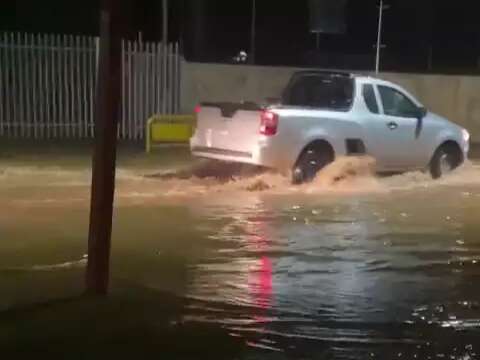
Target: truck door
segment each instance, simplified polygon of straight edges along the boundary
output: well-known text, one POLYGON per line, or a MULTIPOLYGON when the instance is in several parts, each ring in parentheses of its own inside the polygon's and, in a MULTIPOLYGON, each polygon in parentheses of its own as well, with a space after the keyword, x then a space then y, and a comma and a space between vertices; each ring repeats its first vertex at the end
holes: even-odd
POLYGON ((367 144, 367 151, 376 158, 379 168, 386 170, 403 170, 416 164, 415 160, 418 144, 418 121, 419 109, 405 94, 395 88, 383 85, 379 85, 375 88, 372 84, 364 84, 364 96, 371 92, 368 87, 374 90, 375 99, 378 107, 377 114, 372 114, 368 123, 366 123, 367 144))

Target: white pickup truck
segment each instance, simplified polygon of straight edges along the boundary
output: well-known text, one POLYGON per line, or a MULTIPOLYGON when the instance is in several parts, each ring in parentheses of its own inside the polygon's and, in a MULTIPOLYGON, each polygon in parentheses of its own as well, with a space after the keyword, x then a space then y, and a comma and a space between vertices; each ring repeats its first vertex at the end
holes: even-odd
POLYGON ((202 103, 197 109, 198 122, 195 132, 190 142, 191 151, 194 156, 230 162, 239 162, 290 172, 294 184, 312 180, 318 171, 339 156, 360 155, 369 155, 375 158, 378 172, 400 172, 419 169, 429 169, 433 177, 437 178, 459 166, 466 159, 469 149, 469 135, 468 131, 445 119, 428 111, 407 91, 395 84, 375 78, 339 72, 317 71, 303 71, 294 74, 279 100, 262 106, 252 102, 230 103, 202 103))

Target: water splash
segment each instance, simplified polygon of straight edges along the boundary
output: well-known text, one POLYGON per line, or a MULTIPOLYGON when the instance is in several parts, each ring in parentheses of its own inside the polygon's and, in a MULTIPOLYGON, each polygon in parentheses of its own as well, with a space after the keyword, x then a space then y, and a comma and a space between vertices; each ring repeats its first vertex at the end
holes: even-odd
POLYGON ((0 272, 51 272, 63 270, 69 270, 79 268, 84 268, 87 264, 87 256, 85 255, 82 259, 73 261, 69 261, 55 264, 37 265, 21 267, 0 268, 0 272))
MULTIPOLYGON (((362 157, 341 157, 321 171, 311 183, 298 186, 292 185, 289 176, 259 168, 240 164, 231 164, 207 161, 197 161, 187 166, 164 167, 156 171, 130 167, 117 169, 117 182, 116 195, 119 203, 144 201, 148 202, 167 197, 171 198, 205 196, 213 194, 236 194, 242 197, 244 193, 262 194, 330 194, 334 195, 369 194, 382 194, 397 191, 413 191, 419 189, 433 189, 443 186, 469 186, 480 185, 480 167, 469 162, 451 174, 439 180, 432 180, 428 172, 414 172, 385 177, 375 175, 375 160, 367 156, 362 157)), ((56 189, 66 189, 73 194, 79 194, 75 198, 87 202, 89 197, 84 194, 89 191, 91 180, 91 172, 86 168, 66 169, 57 166, 43 167, 11 165, 4 168, 0 174, 0 190, 27 188, 41 188, 51 193, 49 198, 37 192, 27 201, 40 202, 54 198, 56 189)), ((466 198, 474 198, 477 193, 463 190, 462 196, 466 198)), ((9 198, 7 193, 5 199, 9 198)))

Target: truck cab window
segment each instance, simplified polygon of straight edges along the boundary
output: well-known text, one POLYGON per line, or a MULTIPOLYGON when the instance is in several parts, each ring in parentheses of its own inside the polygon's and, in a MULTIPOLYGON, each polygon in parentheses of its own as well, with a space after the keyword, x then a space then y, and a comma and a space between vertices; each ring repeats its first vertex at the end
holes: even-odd
POLYGON ((386 86, 378 86, 378 88, 381 98, 385 114, 387 115, 399 117, 418 117, 418 107, 409 99, 403 94, 397 90, 386 86))
POLYGON ((377 101, 374 89, 372 85, 370 84, 364 84, 362 89, 363 97, 367 107, 370 112, 375 114, 379 114, 379 110, 377 101))
POLYGON ((284 97, 283 101, 284 105, 310 107, 329 110, 340 111, 348 111, 351 107, 353 100, 353 92, 354 84, 351 78, 344 76, 320 75, 306 75, 295 79, 289 87, 284 97))

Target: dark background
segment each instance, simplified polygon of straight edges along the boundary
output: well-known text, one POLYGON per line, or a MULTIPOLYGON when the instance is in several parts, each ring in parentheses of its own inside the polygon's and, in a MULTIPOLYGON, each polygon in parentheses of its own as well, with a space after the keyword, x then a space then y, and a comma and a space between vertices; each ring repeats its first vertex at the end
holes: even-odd
MULTIPOLYGON (((480 2, 476 0, 385 0, 392 7, 384 12, 384 29, 383 42, 387 47, 382 50, 382 70, 446 73, 479 73, 480 22, 479 18, 480 2)), ((308 0, 287 1, 257 0, 256 54, 254 63, 266 65, 316 66, 355 69, 370 69, 374 67, 375 45, 377 33, 378 0, 347 0, 346 17, 347 30, 345 34, 320 34, 317 50, 316 35, 309 32, 309 11, 308 0)), ((169 40, 180 42, 183 53, 188 61, 217 62, 229 62, 241 49, 249 52, 252 0, 231 1, 221 0, 169 0, 169 40)), ((99 0, 70 1, 62 0, 15 0, 0 3, 0 31, 17 31, 98 35, 99 0)), ((125 25, 128 30, 127 37, 135 39, 140 31, 145 41, 159 41, 162 35, 162 0, 122 0, 126 5, 128 19, 125 25)))

